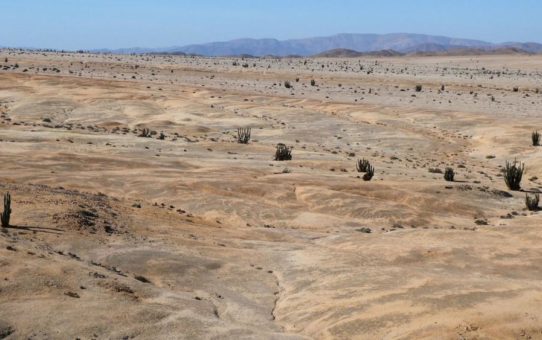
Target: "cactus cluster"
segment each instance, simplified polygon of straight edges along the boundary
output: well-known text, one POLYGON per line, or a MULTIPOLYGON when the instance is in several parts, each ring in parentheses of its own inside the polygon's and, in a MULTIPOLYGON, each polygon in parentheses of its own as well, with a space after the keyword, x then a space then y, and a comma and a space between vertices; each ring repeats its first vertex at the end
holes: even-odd
POLYGON ((510 190, 517 191, 521 189, 520 185, 525 168, 523 163, 518 163, 516 160, 512 163, 507 161, 503 173, 504 179, 507 186, 510 190))
POLYGON ((238 143, 244 144, 248 144, 249 140, 250 142, 251 134, 251 128, 238 128, 237 133, 238 134, 237 139, 238 143))
POLYGON ((368 168, 371 166, 369 161, 365 159, 362 159, 357 161, 356 168, 358 172, 367 172, 368 168))
POLYGON ((139 137, 144 137, 149 138, 151 137, 151 133, 150 129, 146 128, 144 128, 141 130, 141 134, 140 132, 139 137))
POLYGON ((540 144, 540 135, 538 131, 534 131, 532 134, 532 145, 535 146, 539 146, 540 144))
POLYGON ((365 181, 370 181, 374 175, 374 170, 375 170, 368 160, 364 159, 357 161, 356 166, 357 171, 365 173, 362 178, 365 181))
POLYGON ((283 143, 279 143, 276 147, 275 158, 273 158, 277 161, 282 161, 289 160, 293 159, 291 154, 292 148, 287 146, 283 143))

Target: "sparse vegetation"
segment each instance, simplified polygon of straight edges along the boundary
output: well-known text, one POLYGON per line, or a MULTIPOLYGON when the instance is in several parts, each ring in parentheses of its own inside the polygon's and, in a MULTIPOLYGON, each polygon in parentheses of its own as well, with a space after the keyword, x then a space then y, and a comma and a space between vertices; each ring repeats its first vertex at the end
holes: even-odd
POLYGON ((518 163, 516 160, 512 163, 507 161, 505 167, 503 171, 504 179, 507 186, 510 190, 517 191, 521 189, 520 185, 524 171, 524 163, 518 163))
POLYGON ((534 131, 532 134, 532 145, 535 146, 539 146, 540 144, 540 135, 538 131, 534 131))
POLYGON ((453 182, 454 180, 455 173, 453 169, 453 168, 448 167, 445 169, 444 178, 447 181, 453 182))
POLYGON ((539 195, 540 194, 536 193, 533 195, 532 196, 526 193, 525 199, 525 203, 528 210, 533 211, 537 211, 539 208, 539 195))
POLYGON ((238 134, 237 139, 238 143, 244 144, 248 144, 250 140, 251 136, 251 128, 238 128, 237 133, 238 134))
POLYGON ((7 192, 4 196, 4 209, 1 215, 1 223, 2 227, 6 228, 10 226, 10 219, 12 210, 11 209, 11 197, 9 192, 7 192))
POLYGON ((281 161, 290 160, 292 159, 292 153, 291 155, 292 148, 287 146, 283 143, 279 143, 276 147, 275 158, 273 158, 277 161, 281 161))

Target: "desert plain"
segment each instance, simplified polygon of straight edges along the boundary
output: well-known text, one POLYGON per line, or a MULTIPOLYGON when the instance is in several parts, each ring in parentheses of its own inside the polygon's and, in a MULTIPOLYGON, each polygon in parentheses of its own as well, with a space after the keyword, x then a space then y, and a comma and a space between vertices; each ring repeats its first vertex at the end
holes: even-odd
POLYGON ((212 58, 159 55, 119 55, 5 50, 0 51, 0 196, 9 191, 12 198, 11 225, 0 232, 0 338, 20 339, 542 339, 542 214, 525 208, 525 194, 542 191, 542 147, 531 146, 531 132, 542 129, 542 55, 433 56, 340 58, 212 58), (515 158, 526 166, 521 191, 510 191, 503 180, 502 167, 515 158), (355 161, 365 158, 376 168, 372 180, 364 182, 355 161), (275 146, 280 142, 293 147, 291 161, 274 161, 275 146), (237 143, 237 128, 252 128, 249 144, 237 143), (455 170, 455 182, 445 182, 442 172, 447 166, 455 170))

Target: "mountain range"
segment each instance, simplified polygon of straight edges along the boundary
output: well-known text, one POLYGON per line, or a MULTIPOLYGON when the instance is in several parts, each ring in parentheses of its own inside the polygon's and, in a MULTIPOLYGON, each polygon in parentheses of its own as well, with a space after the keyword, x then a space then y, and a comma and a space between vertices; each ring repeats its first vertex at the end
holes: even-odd
POLYGON ((439 53, 466 51, 464 52, 474 51, 491 53, 497 51, 515 51, 519 53, 542 53, 542 44, 533 42, 506 42, 497 44, 479 40, 465 39, 419 34, 395 33, 393 34, 339 34, 331 36, 300 39, 281 40, 273 39, 238 39, 229 41, 162 48, 135 48, 111 50, 97 50, 93 52, 107 52, 123 54, 136 53, 152 53, 183 54, 209 56, 239 56, 243 55, 258 56, 313 56, 335 50, 342 51, 347 50, 363 54, 384 51, 388 54, 439 53))

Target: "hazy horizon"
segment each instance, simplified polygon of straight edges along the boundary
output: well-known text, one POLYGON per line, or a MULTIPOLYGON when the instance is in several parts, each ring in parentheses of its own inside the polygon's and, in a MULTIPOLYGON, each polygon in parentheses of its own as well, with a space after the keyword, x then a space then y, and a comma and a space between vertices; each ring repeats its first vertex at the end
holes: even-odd
POLYGON ((47 3, 35 0, 23 0, 3 4, 5 26, 0 34, 0 46, 15 47, 65 49, 113 49, 137 47, 156 48, 249 38, 256 39, 268 38, 281 40, 298 39, 347 33, 372 33, 376 34, 405 33, 434 35, 477 40, 498 43, 513 41, 522 42, 540 42, 542 27, 538 23, 538 17, 542 10, 542 3, 533 0, 515 1, 462 0, 451 3, 443 3, 426 0, 410 1, 386 0, 375 3, 361 3, 350 0, 337 1, 332 3, 301 0, 293 3, 282 0, 254 5, 249 0, 235 0, 227 3, 211 0, 194 3, 186 1, 158 0, 153 2, 120 0, 114 1, 97 0, 90 3, 85 3, 63 0, 47 3))

